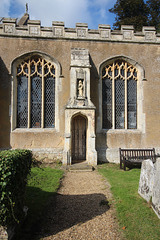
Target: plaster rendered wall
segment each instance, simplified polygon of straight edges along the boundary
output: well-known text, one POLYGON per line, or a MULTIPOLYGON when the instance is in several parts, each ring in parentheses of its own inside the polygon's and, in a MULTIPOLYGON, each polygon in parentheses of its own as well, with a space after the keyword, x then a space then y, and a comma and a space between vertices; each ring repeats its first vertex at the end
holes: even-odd
POLYGON ((0 36, 0 121, 0 148, 16 148, 43 149, 49 149, 62 151, 64 146, 65 118, 65 107, 70 96, 70 76, 71 48, 84 48, 89 50, 91 69, 91 100, 96 107, 96 147, 98 151, 98 156, 99 160, 105 161, 106 156, 109 161, 119 161, 118 156, 118 147, 133 148, 144 148, 151 147, 160 148, 160 100, 159 96, 160 88, 160 45, 157 43, 145 43, 114 41, 95 41, 84 39, 40 39, 35 37, 31 38, 14 37, 0 36), (39 51, 55 58, 60 64, 62 68, 61 89, 58 94, 59 102, 59 109, 58 113, 59 125, 59 131, 53 130, 44 131, 36 130, 21 131, 15 130, 11 131, 10 124, 9 110, 11 103, 11 64, 14 59, 24 54, 33 51, 39 51), (100 117, 99 114, 99 68, 101 63, 115 56, 125 56, 135 61, 144 68, 146 80, 143 83, 143 110, 145 121, 144 131, 139 130, 110 130, 106 132, 105 131, 97 130, 97 124, 100 117))

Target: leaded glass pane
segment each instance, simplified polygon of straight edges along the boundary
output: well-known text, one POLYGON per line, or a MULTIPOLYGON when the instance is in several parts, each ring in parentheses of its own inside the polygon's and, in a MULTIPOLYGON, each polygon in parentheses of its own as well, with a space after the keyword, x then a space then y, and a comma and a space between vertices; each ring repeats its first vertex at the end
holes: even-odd
POLYGON ((32 63, 30 69, 32 75, 35 71, 35 65, 36 64, 32 63))
POLYGON ((22 68, 20 64, 17 68, 17 74, 19 74, 22 70, 22 68))
POLYGON ((124 68, 121 68, 121 74, 124 78, 125 72, 124 68))
POLYGON ((26 76, 19 76, 17 79, 17 127, 20 128, 27 128, 28 120, 28 80, 26 76))
POLYGON ((137 73, 136 68, 133 73, 133 74, 137 79, 137 73))
POLYGON ((124 81, 119 78, 120 79, 115 80, 115 125, 116 129, 123 129, 125 125, 124 123, 125 119, 125 114, 124 116, 125 110, 125 86, 124 81))
POLYGON ((114 72, 115 77, 118 75, 119 71, 118 67, 116 65, 115 70, 115 74, 114 72))
POLYGON ((27 64, 25 65, 24 66, 23 71, 28 74, 28 68, 27 64))
POLYGON ((127 125, 127 128, 132 129, 137 128, 137 80, 138 72, 135 66, 128 63, 123 60, 117 60, 110 64, 105 66, 102 70, 102 88, 103 100, 102 104, 103 118, 103 128, 112 128, 112 122, 115 123, 115 129, 124 129, 127 125), (112 102, 112 84, 115 90, 114 98, 114 102, 112 102), (111 91, 108 93, 107 86, 112 83, 110 87, 111 91), (112 113, 114 107, 115 114, 112 113), (113 120, 112 117, 114 114, 115 118, 113 120), (125 110, 127 110, 126 113, 128 115, 125 115, 125 110))
POLYGON ((40 128, 41 126, 41 97, 42 85, 41 78, 36 76, 34 76, 31 81, 31 127, 34 128, 40 128))
POLYGON ((131 79, 127 81, 127 104, 128 120, 128 129, 136 129, 137 127, 137 81, 133 80, 135 79, 131 79))
POLYGON ((44 119, 46 129, 47 128, 54 128, 55 126, 55 79, 53 77, 49 77, 45 79, 45 114, 44 119))
POLYGON ((38 73, 42 74, 42 67, 40 62, 37 67, 38 73))
POLYGON ((53 65, 51 68, 51 73, 55 75, 55 67, 53 65))
POLYGON ((102 88, 103 90, 102 94, 103 96, 102 100, 103 104, 102 103, 103 109, 103 127, 104 129, 108 129, 112 128, 112 81, 110 79, 106 78, 107 79, 103 79, 103 84, 102 88))
POLYGON ((44 67, 44 74, 45 74, 49 73, 49 69, 47 65, 44 67))
POLYGON ((44 127, 50 128, 51 127, 55 127, 55 66, 50 62, 37 55, 35 55, 23 61, 17 66, 17 73, 16 71, 17 77, 17 127, 26 127, 39 128, 44 125, 44 127), (29 93, 31 97, 28 100, 28 83, 31 83, 31 92, 29 93), (44 102, 42 102, 42 92, 44 92, 44 102), (30 116, 30 126, 28 126, 28 116, 30 116), (42 107, 44 107, 44 114, 42 117, 42 107), (27 107, 30 100, 30 108, 27 107), (42 86, 42 81, 44 83, 42 86), (28 111, 29 108, 29 113, 28 111))

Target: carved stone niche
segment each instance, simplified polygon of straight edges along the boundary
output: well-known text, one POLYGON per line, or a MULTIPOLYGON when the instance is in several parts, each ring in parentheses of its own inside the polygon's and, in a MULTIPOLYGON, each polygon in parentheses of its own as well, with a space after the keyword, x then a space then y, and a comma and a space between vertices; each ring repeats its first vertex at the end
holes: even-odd
POLYGON ((73 48, 75 49, 71 49, 71 61, 70 80, 70 99, 68 105, 68 106, 77 107, 84 107, 93 106, 90 99, 90 70, 89 53, 87 49, 79 48, 73 48))
POLYGON ((95 107, 90 99, 90 68, 89 53, 88 49, 78 48, 71 49, 70 82, 70 98, 65 110, 65 139, 63 155, 63 164, 66 165, 74 164, 75 160, 79 162, 85 162, 91 165, 97 165, 97 153, 95 147, 95 141, 96 143, 95 134, 95 107), (85 122, 85 134, 83 135, 78 123, 78 128, 74 127, 78 118, 83 119, 81 123, 83 125, 82 128, 84 127, 83 122, 85 122), (83 148, 86 155, 81 158, 75 159, 75 151, 79 155, 79 154, 83 148), (80 146, 75 150, 75 146, 80 146))
POLYGON ((84 73, 83 69, 79 69, 81 70, 77 71, 77 99, 85 99, 85 71, 84 73))

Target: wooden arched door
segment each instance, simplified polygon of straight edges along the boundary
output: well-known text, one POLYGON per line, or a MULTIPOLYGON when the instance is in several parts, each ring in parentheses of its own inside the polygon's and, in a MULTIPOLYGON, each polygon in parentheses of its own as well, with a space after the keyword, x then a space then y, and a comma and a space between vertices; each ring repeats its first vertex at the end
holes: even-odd
POLYGON ((86 160, 86 136, 87 120, 83 116, 79 115, 72 119, 72 163, 77 163, 82 162, 86 160))

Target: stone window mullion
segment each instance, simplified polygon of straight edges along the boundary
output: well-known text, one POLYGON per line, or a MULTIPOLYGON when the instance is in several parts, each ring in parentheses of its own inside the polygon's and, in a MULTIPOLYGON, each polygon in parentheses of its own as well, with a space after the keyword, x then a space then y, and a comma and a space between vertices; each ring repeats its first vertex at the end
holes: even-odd
POLYGON ((16 99, 17 105, 15 110, 16 114, 16 126, 19 128, 54 128, 55 126, 55 66, 51 62, 46 60, 39 56, 35 55, 26 59, 17 65, 16 81, 17 81, 16 88, 17 86, 16 93, 16 99))
POLYGON ((31 114, 31 76, 30 78, 31 71, 30 66, 31 62, 30 64, 30 60, 29 58, 28 69, 28 128, 32 127, 31 126, 31 116, 30 118, 31 114))
POLYGON ((127 115, 128 117, 127 110, 127 103, 128 105, 127 100, 127 62, 125 62, 125 119, 124 117, 125 123, 124 124, 126 130, 128 126, 127 125, 128 121, 127 117, 128 119, 127 115))
POLYGON ((133 129, 137 128, 137 120, 136 122, 137 116, 137 87, 138 73, 137 68, 125 61, 121 60, 117 60, 107 65, 102 69, 102 96, 103 94, 102 111, 103 117, 102 128, 107 129, 133 129), (111 110, 110 104, 113 106, 111 110), (113 122, 110 125, 109 122, 113 122), (112 99, 112 104, 111 102, 112 99), (111 118, 112 115, 112 120, 111 118))
POLYGON ((45 84, 44 80, 45 82, 44 75, 44 59, 42 59, 42 111, 41 109, 42 113, 41 118, 42 125, 41 123, 41 128, 44 128, 44 111, 45 97, 45 84))
POLYGON ((114 75, 115 71, 115 65, 113 62, 112 71, 112 128, 115 129, 115 79, 114 75))

